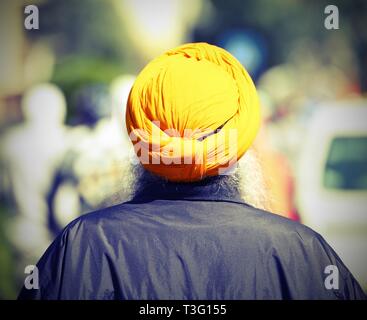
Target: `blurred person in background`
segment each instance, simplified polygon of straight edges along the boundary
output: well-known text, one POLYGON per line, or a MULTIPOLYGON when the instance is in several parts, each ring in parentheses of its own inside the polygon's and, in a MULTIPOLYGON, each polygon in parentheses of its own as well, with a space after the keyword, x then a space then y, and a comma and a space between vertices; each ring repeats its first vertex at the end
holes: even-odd
POLYGON ((248 73, 234 57, 221 48, 203 43, 192 43, 170 50, 147 65, 136 79, 129 96, 126 114, 126 125, 137 156, 142 165, 135 177, 135 195, 131 201, 114 206, 80 217, 67 226, 49 248, 38 263, 40 289, 23 289, 18 298, 25 299, 361 299, 366 297, 358 283, 334 251, 318 233, 298 223, 263 210, 268 200, 263 187, 263 173, 250 148, 258 131, 260 123, 259 105, 256 90, 248 73), (330 265, 338 271, 332 283, 328 283, 325 271, 330 265))
POLYGON ((15 215, 6 231, 15 248, 21 252, 22 262, 24 266, 34 263, 37 256, 43 252, 52 239, 48 230, 48 218, 46 200, 46 196, 52 182, 53 177, 67 148, 67 128, 64 124, 66 113, 66 103, 62 92, 54 85, 46 83, 37 85, 26 91, 22 101, 22 107, 24 122, 9 130, 1 140, 1 154, 2 162, 5 167, 4 174, 7 174, 8 188, 7 192, 11 193, 15 203, 15 215))

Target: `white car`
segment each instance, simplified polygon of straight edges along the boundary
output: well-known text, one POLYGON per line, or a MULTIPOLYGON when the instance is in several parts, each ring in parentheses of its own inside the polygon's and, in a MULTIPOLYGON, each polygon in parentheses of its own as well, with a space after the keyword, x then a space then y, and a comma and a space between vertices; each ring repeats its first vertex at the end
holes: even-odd
POLYGON ((365 290, 367 290, 367 99, 358 99, 341 102, 336 102, 329 105, 322 106, 315 111, 305 134, 297 170, 296 193, 296 201, 301 221, 321 234, 334 249, 365 290))

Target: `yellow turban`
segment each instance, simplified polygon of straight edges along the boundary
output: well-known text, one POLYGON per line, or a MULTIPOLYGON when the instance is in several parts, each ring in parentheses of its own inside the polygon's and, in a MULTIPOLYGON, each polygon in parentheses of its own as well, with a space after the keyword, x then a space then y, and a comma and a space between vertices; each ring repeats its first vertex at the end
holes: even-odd
POLYGON ((183 45, 167 52, 149 63, 138 76, 131 90, 127 104, 126 119, 127 129, 140 162, 148 170, 171 181, 189 182, 220 174, 232 167, 251 145, 259 129, 260 119, 259 105, 256 89, 249 75, 239 62, 224 49, 205 43, 192 43, 183 45))

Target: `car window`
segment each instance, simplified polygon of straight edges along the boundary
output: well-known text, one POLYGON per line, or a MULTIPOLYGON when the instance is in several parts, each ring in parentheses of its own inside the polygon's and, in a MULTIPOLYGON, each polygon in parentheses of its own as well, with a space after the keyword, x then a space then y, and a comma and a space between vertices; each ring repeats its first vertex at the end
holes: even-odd
POLYGON ((323 181, 325 188, 330 189, 361 190, 367 190, 367 136, 359 136, 357 137, 335 137, 332 141, 329 150, 325 167, 323 181))

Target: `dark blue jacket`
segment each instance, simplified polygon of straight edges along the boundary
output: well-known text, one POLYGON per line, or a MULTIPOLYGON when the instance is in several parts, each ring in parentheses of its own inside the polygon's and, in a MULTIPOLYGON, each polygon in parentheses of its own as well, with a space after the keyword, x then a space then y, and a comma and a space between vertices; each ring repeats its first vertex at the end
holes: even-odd
POLYGON ((242 201, 239 196, 220 196, 213 185, 182 186, 165 190, 145 190, 132 201, 82 216, 69 224, 51 245, 38 263, 40 290, 22 288, 19 299, 360 299, 365 297, 359 285, 333 250, 320 235, 303 225, 270 213, 253 208, 242 201), (325 270, 330 264, 337 272, 337 288, 328 289, 325 284, 329 275, 325 270))

